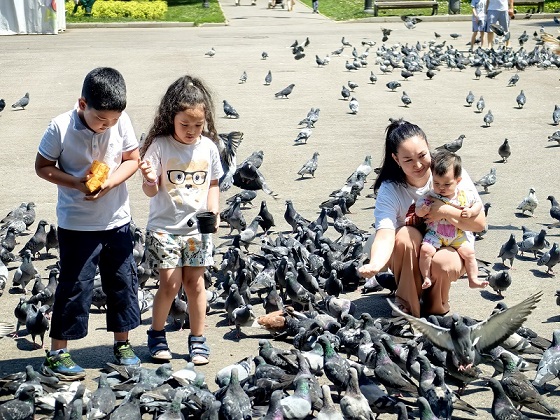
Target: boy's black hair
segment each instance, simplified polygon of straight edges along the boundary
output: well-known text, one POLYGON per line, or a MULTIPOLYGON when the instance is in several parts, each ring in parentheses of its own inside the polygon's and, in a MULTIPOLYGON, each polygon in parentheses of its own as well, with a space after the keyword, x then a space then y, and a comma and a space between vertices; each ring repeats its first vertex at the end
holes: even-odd
POLYGON ((101 111, 115 111, 122 112, 126 107, 126 87, 124 79, 121 73, 113 68, 105 67, 100 67, 94 69, 87 74, 84 80, 81 95, 85 100, 88 107, 101 111))
POLYGON ((444 176, 448 171, 451 166, 453 169, 453 174, 455 179, 461 177, 462 171, 462 161, 460 156, 452 152, 442 149, 444 150, 437 151, 432 157, 431 167, 432 171, 432 175, 440 176, 444 176))

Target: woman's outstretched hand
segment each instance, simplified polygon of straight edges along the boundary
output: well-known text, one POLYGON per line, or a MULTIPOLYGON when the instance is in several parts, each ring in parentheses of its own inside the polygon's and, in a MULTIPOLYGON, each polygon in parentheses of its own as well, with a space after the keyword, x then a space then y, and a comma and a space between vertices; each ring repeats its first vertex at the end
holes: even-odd
POLYGON ((358 272, 361 277, 366 278, 370 278, 377 274, 378 272, 373 265, 374 264, 365 264, 358 268, 358 272))

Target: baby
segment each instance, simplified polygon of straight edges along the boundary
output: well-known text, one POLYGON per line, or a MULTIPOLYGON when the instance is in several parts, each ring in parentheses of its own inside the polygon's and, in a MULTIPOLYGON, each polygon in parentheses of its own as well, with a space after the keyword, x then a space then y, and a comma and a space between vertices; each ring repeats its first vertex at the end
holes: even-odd
MULTIPOLYGON (((433 155, 431 166, 433 182, 433 189, 416 202, 416 216, 423 217, 428 214, 432 203, 437 199, 462 210, 461 217, 468 218, 478 215, 482 208, 481 202, 473 191, 461 189, 458 184, 460 184, 462 171, 461 159, 457 154, 444 150, 433 155)), ((421 273, 424 280, 422 286, 424 290, 432 285, 430 274, 432 258, 438 249, 442 247, 451 247, 457 250, 464 262, 470 288, 483 288, 488 285, 488 281, 479 281, 478 276, 478 266, 475 258, 474 245, 469 242, 466 232, 456 227, 444 219, 427 223, 427 230, 421 246, 419 264, 421 273)))

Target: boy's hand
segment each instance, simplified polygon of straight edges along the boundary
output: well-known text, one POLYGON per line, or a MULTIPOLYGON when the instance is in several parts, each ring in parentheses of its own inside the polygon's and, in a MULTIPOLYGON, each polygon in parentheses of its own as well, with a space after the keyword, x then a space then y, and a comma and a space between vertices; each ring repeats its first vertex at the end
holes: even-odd
POLYGON ((473 212, 471 208, 469 207, 464 207, 461 212, 461 217, 464 218, 469 218, 473 216, 473 212))
POLYGON ((151 182, 156 182, 157 180, 157 176, 156 171, 152 168, 151 163, 150 161, 142 160, 142 162, 139 158, 138 164, 139 168, 141 171, 143 176, 146 181, 151 182))

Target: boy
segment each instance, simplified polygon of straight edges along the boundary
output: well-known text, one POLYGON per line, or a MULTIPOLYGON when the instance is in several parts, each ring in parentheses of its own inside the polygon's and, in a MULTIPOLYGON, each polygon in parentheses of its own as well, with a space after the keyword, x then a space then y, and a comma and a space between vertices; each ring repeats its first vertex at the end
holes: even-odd
MULTIPOLYGON (((423 218, 429 213, 431 204, 438 199, 463 210, 460 217, 469 218, 479 214, 483 206, 472 191, 458 189, 458 184, 461 180, 462 168, 461 159, 457 154, 444 150, 433 155, 431 164, 433 183, 433 189, 416 202, 416 215, 423 218)), ((464 262, 470 288, 483 288, 488 285, 488 281, 479 281, 478 276, 478 269, 475 257, 472 234, 462 231, 444 219, 427 223, 427 230, 421 246, 419 264, 424 281, 422 285, 423 289, 429 288, 432 284, 430 277, 431 262, 434 255, 439 247, 446 246, 455 248, 464 262)))
POLYGON ((472 34, 470 46, 470 51, 474 51, 474 46, 476 42, 477 32, 480 37, 480 46, 483 47, 484 45, 484 37, 486 26, 486 0, 471 0, 472 14, 472 34))
POLYGON ((141 364, 128 342, 128 332, 140 324, 140 315, 137 297, 138 281, 133 256, 133 240, 129 227, 131 219, 126 180, 136 172, 139 160, 138 143, 129 118, 123 111, 126 106, 126 87, 122 75, 113 68, 95 68, 85 78, 77 108, 54 118, 43 135, 36 158, 35 169, 38 176, 58 185, 57 215, 59 230, 60 274, 55 296, 51 326, 51 347, 42 366, 42 372, 67 380, 82 379, 86 372, 72 360, 67 350, 67 341, 82 338, 87 335, 88 318, 92 297, 93 282, 98 266, 104 291, 107 295, 107 330, 114 333, 114 355, 119 364, 133 366, 141 364), (90 170, 93 160, 105 163, 109 168, 108 178, 102 181, 92 193, 85 184, 92 176, 90 170))

